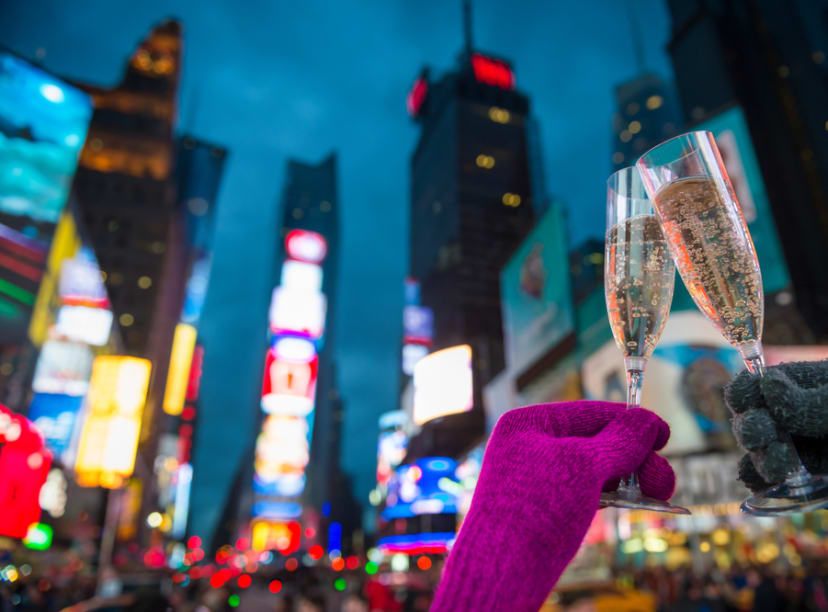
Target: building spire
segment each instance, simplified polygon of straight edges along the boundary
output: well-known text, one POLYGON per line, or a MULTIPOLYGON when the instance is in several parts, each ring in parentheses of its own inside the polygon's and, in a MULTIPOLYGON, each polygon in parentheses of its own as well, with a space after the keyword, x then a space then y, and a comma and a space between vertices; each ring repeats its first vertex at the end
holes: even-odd
POLYGON ((464 48, 468 57, 471 57, 472 51, 472 27, 471 4, 471 0, 463 0, 463 19, 464 41, 464 48))
POLYGON ((638 72, 642 74, 646 72, 646 64, 642 38, 637 18, 635 13, 634 0, 627 0, 628 17, 630 22, 631 38, 638 72))

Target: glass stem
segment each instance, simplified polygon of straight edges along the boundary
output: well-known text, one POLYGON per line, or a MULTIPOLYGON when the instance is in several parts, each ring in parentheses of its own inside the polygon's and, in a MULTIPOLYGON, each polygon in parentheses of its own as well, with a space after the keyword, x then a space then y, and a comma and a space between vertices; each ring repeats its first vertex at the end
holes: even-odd
MULTIPOLYGON (((795 465, 789 472, 786 477, 786 483, 792 487, 804 486, 811 476, 803 464, 796 449, 795 445, 789 433, 777 426, 777 434, 779 441, 786 445, 790 448, 795 460, 795 465)), ((765 367, 763 355, 760 348, 759 354, 751 357, 744 357, 744 362, 748 371, 761 377, 765 375, 765 367)))
MULTIPOLYGON (((640 358, 626 358, 626 372, 627 392, 626 401, 627 409, 640 405, 645 360, 640 358)), ((636 498, 641 497, 637 474, 633 472, 620 483, 618 491, 621 496, 636 498)))

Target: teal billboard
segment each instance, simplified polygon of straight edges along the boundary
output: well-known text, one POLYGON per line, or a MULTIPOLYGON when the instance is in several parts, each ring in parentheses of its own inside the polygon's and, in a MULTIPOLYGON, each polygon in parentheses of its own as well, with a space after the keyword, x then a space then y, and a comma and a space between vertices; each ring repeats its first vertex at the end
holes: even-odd
POLYGON ((747 222, 759 258, 765 295, 789 287, 790 279, 781 248, 763 179, 743 111, 740 107, 732 107, 703 122, 695 128, 712 132, 715 137, 728 173, 747 222))
POLYGON ((573 331, 574 322, 570 284, 570 274, 564 216, 560 206, 552 206, 539 220, 536 226, 520 246, 501 272, 501 293, 503 308, 504 334, 507 367, 512 371, 519 373, 529 367, 573 331))

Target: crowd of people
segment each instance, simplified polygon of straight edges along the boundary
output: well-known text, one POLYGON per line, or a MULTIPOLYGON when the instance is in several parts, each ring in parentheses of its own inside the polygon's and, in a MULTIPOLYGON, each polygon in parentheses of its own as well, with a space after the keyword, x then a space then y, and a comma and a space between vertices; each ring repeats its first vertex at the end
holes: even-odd
MULTIPOLYGON (((95 610, 139 612, 246 612, 424 612, 429 609, 438 572, 412 572, 403 579, 389 580, 390 574, 370 576, 358 571, 340 572, 318 566, 300 568, 293 572, 277 571, 258 575, 249 588, 240 589, 234 580, 216 589, 206 577, 176 585, 165 572, 146 572, 120 576, 118 590, 96 587, 96 577, 83 573, 53 580, 35 571, 0 584, 0 612, 91 612, 95 610), (279 581, 279 591, 274 593, 270 587, 274 579, 279 581)), ((660 566, 638 569, 619 569, 616 574, 618 584, 652 595, 654 602, 653 612, 828 612, 828 559, 804 561, 800 567, 735 565, 728 571, 713 569, 701 572, 685 568, 672 571, 660 566)), ((577 596, 559 598, 558 611, 594 610, 594 600, 586 588, 577 596)))
POLYGON ((655 597, 658 611, 698 612, 828 612, 828 559, 816 559, 804 563, 800 567, 774 566, 734 565, 728 572, 715 569, 704 572, 694 572, 687 568, 670 572, 661 566, 635 571, 632 577, 635 588, 652 593, 655 597))

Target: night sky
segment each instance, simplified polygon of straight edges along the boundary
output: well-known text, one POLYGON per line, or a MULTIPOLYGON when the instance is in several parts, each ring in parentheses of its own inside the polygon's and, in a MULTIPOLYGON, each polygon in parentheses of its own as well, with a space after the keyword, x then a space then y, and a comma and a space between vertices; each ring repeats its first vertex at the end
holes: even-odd
MULTIPOLYGON (((31 0, 4 3, 0 43, 31 59, 41 49, 43 66, 59 74, 103 85, 117 84, 126 59, 154 24, 171 15, 181 19, 184 29, 184 57, 179 129, 226 147, 230 152, 220 196, 213 274, 201 328, 208 355, 204 373, 202 417, 221 421, 222 438, 197 440, 203 448, 219 449, 225 459, 212 474, 195 475, 206 485, 200 503, 212 502, 215 519, 224 502, 223 491, 253 439, 257 406, 278 201, 287 157, 317 162, 332 150, 338 151, 343 246, 338 313, 338 356, 340 384, 346 403, 343 452, 345 469, 356 477, 358 498, 365 500, 374 478, 377 415, 398 406, 396 371, 401 330, 402 283, 407 267, 408 166, 418 130, 405 113, 405 94, 424 63, 431 66, 435 77, 453 65, 462 45, 460 0, 366 0, 362 2, 186 1, 146 0, 142 2, 31 0)), ((540 121, 547 189, 567 202, 572 242, 603 233, 605 180, 610 171, 610 120, 614 110, 613 85, 637 75, 626 5, 620 0, 573 2, 476 0, 473 21, 475 48, 513 60, 518 87, 530 96, 533 112, 540 121)), ((647 68, 669 79, 671 71, 664 47, 670 30, 665 0, 632 0, 643 33, 647 68)))

